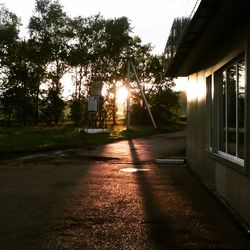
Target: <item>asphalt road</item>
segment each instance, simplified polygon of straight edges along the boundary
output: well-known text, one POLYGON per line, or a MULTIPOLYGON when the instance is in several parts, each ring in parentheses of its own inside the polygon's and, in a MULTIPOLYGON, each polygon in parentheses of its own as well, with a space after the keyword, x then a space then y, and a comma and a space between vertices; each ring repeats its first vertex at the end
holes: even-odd
POLYGON ((250 241, 235 223, 231 216, 224 208, 195 178, 184 165, 158 165, 154 163, 154 159, 175 156, 181 156, 185 154, 185 138, 183 133, 157 135, 149 138, 123 141, 88 149, 60 151, 34 155, 0 162, 0 250, 41 250, 113 249, 117 250, 124 249, 218 249, 250 249, 250 241))

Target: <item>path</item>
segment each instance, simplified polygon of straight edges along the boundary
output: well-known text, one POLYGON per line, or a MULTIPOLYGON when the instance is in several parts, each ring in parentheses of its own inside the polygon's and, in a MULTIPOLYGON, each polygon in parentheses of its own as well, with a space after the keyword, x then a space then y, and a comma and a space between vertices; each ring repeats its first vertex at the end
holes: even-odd
POLYGON ((84 150, 68 150, 4 161, 0 163, 0 250, 63 250, 125 249, 144 250, 163 249, 250 249, 250 242, 240 230, 226 211, 200 183, 193 177, 184 165, 158 165, 153 162, 155 158, 184 155, 185 147, 185 140, 182 134, 175 134, 154 136, 146 139, 123 141, 84 150), (137 172, 128 171, 128 168, 138 170, 137 172))

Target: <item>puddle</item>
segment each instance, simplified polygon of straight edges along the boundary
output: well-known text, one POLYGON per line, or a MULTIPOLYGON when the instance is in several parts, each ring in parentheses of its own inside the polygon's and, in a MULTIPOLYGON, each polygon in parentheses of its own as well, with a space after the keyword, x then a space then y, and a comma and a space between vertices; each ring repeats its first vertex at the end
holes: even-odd
POLYGON ((143 168, 124 168, 120 169, 120 171, 125 172, 131 173, 136 172, 145 172, 150 170, 151 169, 143 168))

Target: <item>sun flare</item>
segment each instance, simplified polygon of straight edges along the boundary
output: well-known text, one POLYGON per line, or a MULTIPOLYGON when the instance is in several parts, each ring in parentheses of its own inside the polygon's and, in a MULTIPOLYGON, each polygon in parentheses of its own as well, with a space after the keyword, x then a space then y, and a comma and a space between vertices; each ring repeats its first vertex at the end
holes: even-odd
POLYGON ((126 87, 124 86, 122 86, 118 88, 117 91, 117 102, 121 104, 123 104, 127 99, 128 95, 128 91, 126 87))

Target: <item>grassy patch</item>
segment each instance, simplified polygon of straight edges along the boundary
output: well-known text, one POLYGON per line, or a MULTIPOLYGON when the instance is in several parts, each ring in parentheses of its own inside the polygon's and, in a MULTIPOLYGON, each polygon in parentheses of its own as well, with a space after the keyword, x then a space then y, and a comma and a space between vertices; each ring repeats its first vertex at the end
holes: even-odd
POLYGON ((19 129, 0 129, 0 157, 6 155, 14 153, 19 153, 36 152, 41 151, 58 149, 75 148, 93 145, 103 144, 119 140, 126 139, 143 137, 155 134, 162 133, 171 132, 185 129, 185 125, 181 124, 168 124, 170 125, 155 129, 151 127, 134 127, 128 130, 123 126, 119 126, 112 128, 111 133, 95 134, 91 134, 79 133, 78 129, 72 128, 41 128, 19 129))

